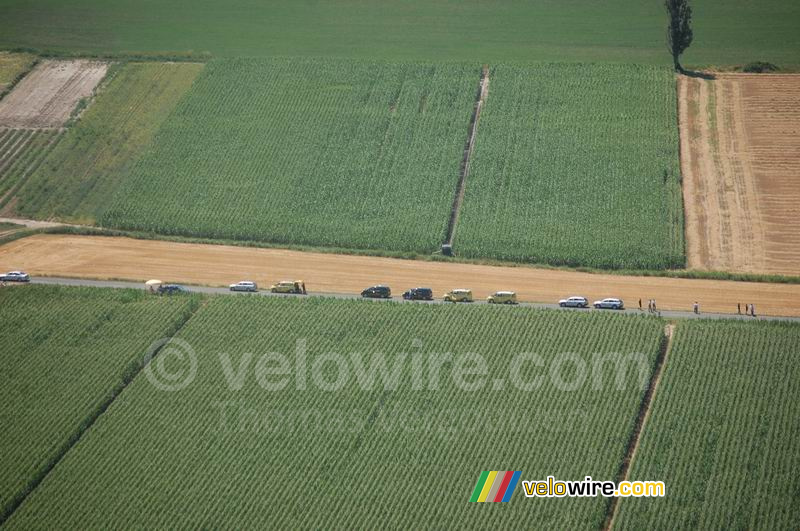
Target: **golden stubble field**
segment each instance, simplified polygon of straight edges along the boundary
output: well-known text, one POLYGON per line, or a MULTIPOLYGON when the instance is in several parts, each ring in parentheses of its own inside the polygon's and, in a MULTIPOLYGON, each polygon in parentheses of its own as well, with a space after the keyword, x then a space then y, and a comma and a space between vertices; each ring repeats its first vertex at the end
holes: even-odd
POLYGON ((800 275, 800 75, 717 74, 714 80, 679 76, 678 83, 680 107, 682 169, 684 188, 688 267, 697 269, 800 275))

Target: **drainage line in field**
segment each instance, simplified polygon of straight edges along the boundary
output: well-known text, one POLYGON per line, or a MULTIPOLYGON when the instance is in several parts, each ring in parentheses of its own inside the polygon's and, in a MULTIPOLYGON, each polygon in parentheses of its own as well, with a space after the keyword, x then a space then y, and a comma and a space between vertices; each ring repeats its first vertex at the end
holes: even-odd
MULTIPOLYGON (((142 371, 148 363, 152 362, 169 342, 168 340, 151 355, 142 359, 140 363, 124 374, 122 380, 109 394, 97 408, 89 414, 50 460, 44 465, 40 469, 22 491, 16 494, 2 509, 0 516, 0 527, 2 527, 27 498, 80 440, 83 436, 106 411, 116 399, 142 371)), ((166 334, 170 340, 176 336, 206 302, 195 300, 188 310, 176 324, 173 331, 166 334)))
MULTIPOLYGON (((626 453, 617 476, 617 484, 628 480, 630 469, 636 455, 642 433, 650 414, 652 404, 668 357, 672 347, 675 325, 667 324, 664 330, 658 355, 650 382, 641 402, 635 425, 628 443, 626 453)), ((602 526, 603 531, 610 531, 613 527, 615 518, 618 511, 619 497, 611 497, 609 501, 605 519, 602 526)))
POLYGON ((469 126, 469 132, 462 160, 459 177, 447 229, 444 245, 451 249, 453 242, 457 223, 462 202, 463 202, 466 180, 469 174, 470 167, 470 163, 475 141, 477 128, 482 108, 488 95, 489 77, 489 65, 483 65, 478 90, 476 96, 476 102, 469 126))

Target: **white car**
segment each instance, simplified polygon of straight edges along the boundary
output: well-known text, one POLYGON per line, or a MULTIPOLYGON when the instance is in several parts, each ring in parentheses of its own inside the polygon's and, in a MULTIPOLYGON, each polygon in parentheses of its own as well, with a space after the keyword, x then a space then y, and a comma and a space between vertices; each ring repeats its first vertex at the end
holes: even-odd
POLYGON ((588 300, 586 297, 578 296, 572 296, 566 299, 559 300, 559 306, 563 307, 588 308, 588 300))
POLYGON ((7 282, 30 282, 30 277, 27 273, 20 271, 11 271, 0 276, 0 281, 7 282))
POLYGON ((613 309, 620 310, 624 309, 624 304, 621 299, 613 298, 607 298, 600 300, 593 303, 594 308, 601 309, 613 309))
POLYGON ((231 284, 229 287, 231 292, 232 291, 255 292, 259 291, 256 283, 251 281, 241 281, 235 284, 231 284))

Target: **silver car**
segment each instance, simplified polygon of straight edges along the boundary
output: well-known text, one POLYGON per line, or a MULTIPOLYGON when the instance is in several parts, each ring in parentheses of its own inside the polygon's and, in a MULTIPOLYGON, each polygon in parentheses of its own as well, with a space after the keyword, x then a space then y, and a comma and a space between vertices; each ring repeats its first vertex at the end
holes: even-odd
POLYGON ((624 304, 621 299, 613 298, 607 298, 600 300, 593 303, 594 308, 601 309, 613 309, 620 310, 624 309, 624 304))
POLYGON ((0 281, 5 282, 30 282, 30 277, 27 273, 20 271, 11 271, 0 276, 0 281))
POLYGON ((256 283, 251 281, 241 281, 229 286, 230 291, 255 292, 259 291, 256 283))
POLYGON ((559 306, 563 307, 588 308, 588 300, 586 297, 578 296, 572 296, 566 299, 559 300, 559 306))

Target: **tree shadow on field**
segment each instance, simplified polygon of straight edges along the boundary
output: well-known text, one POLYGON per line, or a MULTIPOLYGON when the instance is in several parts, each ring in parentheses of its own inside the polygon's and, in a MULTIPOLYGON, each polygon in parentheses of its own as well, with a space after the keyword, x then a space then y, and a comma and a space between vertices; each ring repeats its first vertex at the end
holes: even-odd
POLYGON ((688 77, 701 79, 708 80, 716 80, 716 75, 710 72, 698 71, 686 69, 683 69, 682 74, 688 77))

